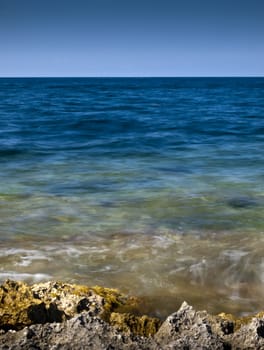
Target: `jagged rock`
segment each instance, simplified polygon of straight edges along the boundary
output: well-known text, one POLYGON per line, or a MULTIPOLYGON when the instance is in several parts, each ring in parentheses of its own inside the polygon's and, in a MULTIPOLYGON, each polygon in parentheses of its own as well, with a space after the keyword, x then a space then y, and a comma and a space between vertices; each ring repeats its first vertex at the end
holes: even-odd
POLYGON ((188 350, 221 350, 264 349, 264 313, 261 312, 253 317, 248 316, 237 319, 232 315, 222 313, 216 316, 211 315, 204 311, 196 311, 185 302, 178 311, 169 316, 162 324, 159 319, 139 315, 140 305, 139 299, 126 296, 116 290, 100 287, 91 287, 81 286, 59 282, 50 282, 29 286, 22 282, 6 281, 0 288, 0 350, 45 350, 120 349, 163 350, 167 349, 188 350))
MULTIPOLYGON (((102 316, 105 311, 105 299, 99 295, 95 293, 92 289, 86 286, 77 285, 64 283, 60 282, 47 282, 45 283, 36 284, 31 287, 34 297, 39 299, 45 303, 45 305, 55 304, 59 310, 63 312, 63 313, 67 319, 85 310, 89 312, 92 317, 98 315, 102 316)), ((111 289, 108 289, 108 293, 110 294, 111 289)), ((107 306, 110 308, 112 305, 107 306)))
POLYGON ((42 324, 48 322, 52 322, 56 321, 61 322, 63 319, 63 313, 57 309, 56 305, 52 304, 47 305, 41 300, 35 297, 29 286, 22 282, 6 281, 0 288, 0 328, 5 330, 12 329, 20 329, 26 326, 36 323, 42 324))
POLYGON ((256 318, 252 318, 251 322, 249 324, 243 325, 240 328, 237 332, 235 332, 231 340, 232 345, 232 349, 257 350, 263 350, 264 348, 264 319, 256 318))
POLYGON ((197 312, 185 302, 184 302, 178 311, 167 318, 158 331, 155 336, 155 339, 161 348, 174 349, 212 349, 219 350, 228 349, 228 344, 222 339, 220 335, 212 332, 212 318, 205 311, 197 312))
POLYGON ((156 349, 156 344, 152 338, 145 338, 140 336, 136 336, 132 334, 124 334, 119 331, 104 321, 97 317, 90 317, 86 311, 84 313, 65 322, 61 323, 50 323, 43 325, 34 325, 18 332, 9 332, 0 338, 0 349, 25 350, 31 350, 35 349, 42 350, 80 350, 84 349, 95 350, 106 349, 113 350, 132 349, 130 350, 147 349, 156 349))
POLYGON ((146 316, 142 317, 136 317, 128 312, 138 311, 138 302, 137 298, 125 296, 117 290, 98 286, 93 287, 57 282, 49 282, 36 284, 31 287, 22 282, 8 281, 0 287, 0 329, 8 330, 10 329, 19 330, 26 326, 38 323, 43 324, 49 322, 62 322, 86 310, 90 317, 98 317, 120 328, 123 319, 123 330, 141 335, 147 335, 152 334, 157 330, 160 320, 146 316), (122 312, 122 314, 116 312, 118 311, 122 312))

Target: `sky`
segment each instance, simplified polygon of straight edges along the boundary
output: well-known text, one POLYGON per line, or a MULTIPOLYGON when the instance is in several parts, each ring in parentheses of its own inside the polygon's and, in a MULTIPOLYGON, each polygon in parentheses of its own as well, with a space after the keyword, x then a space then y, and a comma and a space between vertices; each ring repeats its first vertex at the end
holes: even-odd
POLYGON ((137 76, 264 76, 264 0, 0 0, 0 77, 31 76, 82 76, 86 77, 137 76))

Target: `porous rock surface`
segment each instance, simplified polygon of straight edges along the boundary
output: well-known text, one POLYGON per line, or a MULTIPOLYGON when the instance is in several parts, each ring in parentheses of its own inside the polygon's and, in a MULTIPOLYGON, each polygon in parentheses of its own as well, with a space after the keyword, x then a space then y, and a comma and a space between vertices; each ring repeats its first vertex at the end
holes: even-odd
POLYGON ((240 349, 264 349, 264 323, 263 312, 251 317, 236 319, 231 315, 225 314, 213 316, 204 311, 196 311, 184 301, 179 310, 168 317, 163 323, 158 319, 139 314, 140 303, 138 299, 126 296, 116 290, 100 287, 91 287, 68 284, 57 282, 48 282, 30 286, 22 282, 6 281, 0 288, 0 349, 11 350, 48 350, 71 349, 75 350, 88 349, 147 349, 151 350, 174 349, 190 350, 195 349, 215 349, 219 350, 240 349))

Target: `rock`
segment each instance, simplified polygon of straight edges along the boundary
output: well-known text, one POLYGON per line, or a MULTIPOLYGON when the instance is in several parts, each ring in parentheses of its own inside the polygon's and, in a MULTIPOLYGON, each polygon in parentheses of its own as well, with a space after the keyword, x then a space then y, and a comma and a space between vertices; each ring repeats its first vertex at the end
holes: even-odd
POLYGON ((43 323, 55 321, 63 321, 63 314, 57 309, 56 305, 52 304, 47 305, 41 300, 35 296, 29 286, 22 282, 6 281, 0 288, 0 328, 6 330, 13 329, 17 330, 29 325, 36 323, 43 323))
MULTIPOLYGON (((64 314, 66 319, 68 319, 81 312, 85 310, 90 312, 90 316, 94 316, 98 315, 102 316, 106 308, 104 307, 105 301, 101 296, 97 294, 90 288, 86 286, 77 285, 64 283, 60 282, 47 282, 45 283, 36 284, 31 287, 34 296, 42 301, 47 305, 54 305, 64 314)), ((111 308, 112 304, 108 301, 108 308, 111 308)), ((110 294, 112 290, 108 289, 108 293, 110 294)), ((118 303, 116 300, 115 298, 115 302, 118 303)), ((108 294, 105 292, 106 296, 108 294)))
POLYGON ((156 318, 151 318, 145 315, 143 316, 137 316, 127 313, 116 313, 112 312, 110 316, 109 323, 122 332, 130 333, 140 335, 147 337, 155 334, 158 330, 161 325, 162 321, 156 318))
POLYGON ((138 312, 139 299, 126 296, 114 289, 99 287, 100 286, 90 287, 59 282, 49 282, 36 284, 31 287, 22 282, 6 281, 6 283, 0 287, 0 329, 8 330, 10 329, 19 330, 26 326, 38 323, 42 324, 47 323, 64 321, 86 310, 90 317, 97 317, 115 325, 120 328, 123 321, 122 330, 129 332, 133 332, 140 335, 146 335, 153 334, 157 329, 161 322, 157 319, 146 316, 142 317, 137 317, 128 313, 134 311, 138 312))
POLYGON ((80 315, 73 318, 62 323, 48 323, 44 325, 34 325, 18 332, 9 332, 4 336, 0 337, 0 349, 25 350, 31 350, 35 349, 42 350, 76 350, 87 349, 91 350, 106 349, 111 349, 115 350, 122 349, 155 349, 156 345, 153 339, 136 336, 129 334, 123 334, 98 317, 91 317, 85 312, 80 315))
POLYGON ((212 318, 205 311, 197 312, 185 302, 184 302, 178 311, 167 318, 158 331, 155 336, 155 339, 161 348, 172 349, 210 349, 221 350, 230 348, 228 344, 222 339, 220 335, 212 332, 212 318))
POLYGON ((0 288, 0 349, 21 350, 44 350, 119 349, 136 349, 161 350, 165 349, 194 350, 264 349, 264 311, 252 317, 248 316, 236 319, 233 315, 223 313, 216 316, 211 315, 204 311, 197 311, 191 306, 184 302, 179 310, 168 317, 163 323, 158 319, 140 315, 140 300, 123 295, 118 290, 99 287, 90 287, 58 282, 49 282, 29 286, 23 282, 6 281, 0 288))
POLYGON ((239 330, 234 334, 231 340, 232 348, 233 349, 261 350, 264 349, 264 319, 256 318, 252 318, 251 322, 248 324, 241 326, 239 330))
POLYGON ((254 198, 248 197, 233 197, 227 201, 227 204, 231 207, 235 209, 246 209, 251 207, 259 205, 258 204, 258 203, 254 198))

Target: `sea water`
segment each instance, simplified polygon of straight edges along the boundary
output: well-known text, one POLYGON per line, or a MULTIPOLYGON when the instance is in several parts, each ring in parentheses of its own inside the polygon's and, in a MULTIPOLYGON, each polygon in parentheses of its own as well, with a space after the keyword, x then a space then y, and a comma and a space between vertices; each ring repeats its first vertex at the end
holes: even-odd
POLYGON ((55 280, 119 288, 123 292, 141 297, 145 302, 146 312, 162 317, 177 309, 184 299, 199 309, 204 308, 214 313, 222 311, 242 314, 263 310, 264 264, 264 78, 33 78, 7 79, 1 78, 0 84, 0 282, 8 278, 33 282, 55 280))

